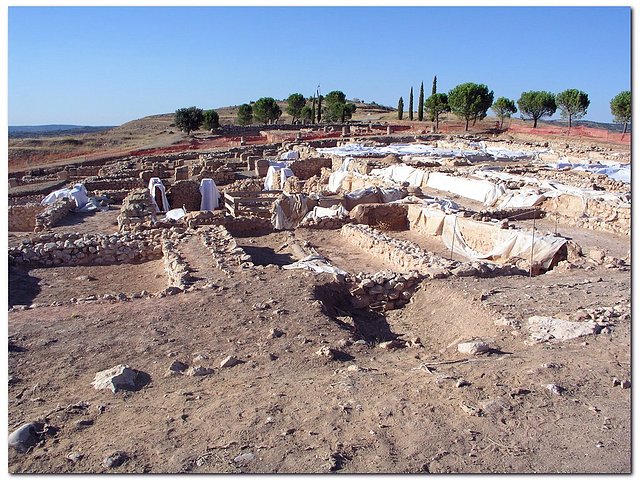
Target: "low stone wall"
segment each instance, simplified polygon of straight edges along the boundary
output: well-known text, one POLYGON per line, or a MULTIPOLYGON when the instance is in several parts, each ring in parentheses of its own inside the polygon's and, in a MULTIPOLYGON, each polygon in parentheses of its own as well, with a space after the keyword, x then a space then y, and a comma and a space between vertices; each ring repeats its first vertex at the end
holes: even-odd
POLYGON ((48 206, 44 210, 35 217, 35 221, 34 232, 40 232, 56 225, 59 221, 68 216, 71 210, 75 207, 75 203, 71 200, 67 198, 63 198, 48 206))
POLYGON ((471 262, 461 262, 446 259, 422 249, 417 245, 411 242, 395 239, 375 229, 365 225, 359 225, 347 224, 342 227, 341 234, 349 243, 370 252, 370 253, 395 265, 407 272, 415 271, 427 278, 445 278, 451 276, 467 276, 492 277, 506 275, 529 274, 514 265, 508 264, 500 265, 488 262, 475 261, 471 262))
POLYGON ((373 203, 356 205, 349 213, 350 218, 356 223, 361 224, 365 224, 383 230, 406 230, 409 226, 407 216, 407 205, 395 204, 373 203))
POLYGON ((84 180, 85 187, 90 191, 99 190, 112 190, 133 189, 143 187, 145 186, 139 178, 131 177, 111 177, 107 178, 93 177, 89 177, 84 180))
POLYGON ((133 191, 124 199, 121 209, 121 213, 117 218, 118 224, 120 231, 130 230, 139 225, 147 223, 152 225, 156 219, 156 215, 151 196, 148 189, 141 188, 133 191))
POLYGON ((93 190, 93 194, 97 196, 105 196, 111 200, 115 203, 122 203, 129 194, 131 190, 125 189, 122 190, 118 189, 112 189, 114 190, 108 189, 110 190, 93 190))
POLYGON ((190 283, 191 279, 188 266, 182 258, 176 251, 175 246, 176 246, 175 242, 170 239, 170 235, 167 231, 163 231, 161 244, 162 248, 162 252, 164 259, 164 267, 168 278, 169 286, 176 287, 183 289, 190 283))
POLYGON ((53 234, 43 234, 30 240, 23 240, 22 246, 9 248, 9 263, 26 264, 36 266, 50 266, 99 265, 140 262, 159 258, 162 254, 161 231, 155 230, 142 233, 130 234, 83 234, 75 233, 53 234))
POLYGON ((233 267, 239 267, 244 264, 248 265, 252 265, 250 256, 246 254, 242 248, 238 247, 234 238, 224 226, 218 225, 206 227, 200 232, 202 241, 205 246, 211 253, 217 267, 228 275, 231 275, 233 267))
POLYGON ((43 212, 46 208, 39 203, 29 203, 24 205, 12 205, 8 207, 8 230, 16 232, 32 232, 36 226, 36 216, 43 212))
POLYGON ((328 158, 315 157, 313 158, 306 158, 302 160, 298 160, 291 163, 290 168, 295 176, 302 180, 306 180, 316 175, 320 174, 322 168, 332 168, 332 161, 328 158))
POLYGON ((557 215, 560 223, 594 230, 605 231, 625 235, 631 235, 631 207, 616 205, 606 201, 590 199, 584 200, 580 197, 572 195, 560 195, 560 196, 546 200, 541 206, 549 218, 554 219, 557 215))
POLYGON ((388 271, 382 271, 372 274, 368 274, 360 273, 345 280, 351 296, 351 303, 354 308, 369 308, 373 310, 390 310, 402 307, 408 303, 414 293, 417 286, 423 277, 415 272, 408 274, 401 274, 388 271))

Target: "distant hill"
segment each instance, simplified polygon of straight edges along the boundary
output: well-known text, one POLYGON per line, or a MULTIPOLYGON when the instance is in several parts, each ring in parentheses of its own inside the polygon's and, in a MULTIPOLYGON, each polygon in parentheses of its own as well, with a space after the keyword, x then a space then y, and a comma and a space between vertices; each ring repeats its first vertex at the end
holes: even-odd
POLYGON ((15 126, 8 126, 8 136, 11 138, 31 137, 42 136, 54 136, 64 134, 71 134, 71 135, 104 131, 114 128, 113 126, 90 126, 74 125, 53 124, 49 125, 37 125, 15 126))

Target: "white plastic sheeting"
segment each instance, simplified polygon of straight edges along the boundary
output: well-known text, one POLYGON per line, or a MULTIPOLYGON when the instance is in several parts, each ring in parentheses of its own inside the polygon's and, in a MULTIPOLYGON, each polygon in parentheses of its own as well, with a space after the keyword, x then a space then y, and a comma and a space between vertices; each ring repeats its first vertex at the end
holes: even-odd
POLYGON ((528 188, 524 188, 517 191, 511 191, 507 190, 505 194, 500 198, 500 202, 498 208, 502 209, 507 208, 518 208, 533 207, 542 203, 546 197, 537 190, 528 188))
POLYGON ((328 187, 327 187, 330 192, 336 193, 340 190, 342 182, 348 175, 348 168, 353 158, 348 157, 343 160, 342 165, 336 171, 331 173, 328 180, 328 187))
POLYGON ((282 269, 305 269, 310 270, 316 273, 329 273, 337 275, 346 275, 346 272, 332 265, 323 257, 319 255, 310 255, 290 265, 284 265, 282 269))
POLYGON ((603 174, 615 180, 626 183, 631 183, 631 164, 621 164, 617 162, 609 161, 601 161, 597 163, 574 163, 566 161, 561 161, 559 162, 550 164, 549 166, 557 170, 566 169, 589 172, 596 174, 603 174))
POLYGON ((186 212, 183 207, 173 209, 166 212, 165 217, 169 219, 178 220, 185 216, 186 212))
POLYGON ((207 178, 203 178, 200 183, 199 190, 201 194, 201 200, 200 211, 209 211, 217 209, 219 206, 219 200, 220 194, 218 189, 213 179, 207 178))
POLYGON ((282 153, 280 156, 280 160, 298 160, 299 158, 299 152, 297 151, 289 151, 282 153))
POLYGON ((489 181, 450 176, 446 174, 438 172, 430 172, 427 182, 428 187, 449 192, 484 203, 487 206, 493 206, 501 195, 505 193, 505 189, 503 185, 498 185, 489 181))
MULTIPOLYGON (((468 224, 474 221, 458 218, 454 215, 444 215, 441 237, 445 245, 449 248, 453 247, 453 251, 468 258, 476 260, 490 260, 500 262, 506 261, 511 258, 521 258, 529 260, 533 249, 533 262, 540 264, 544 269, 548 268, 558 250, 566 243, 566 239, 549 235, 535 234, 532 239, 532 233, 518 230, 504 229, 496 230, 492 247, 487 252, 478 252, 470 246, 464 234, 463 222, 468 224)), ((482 236, 482 231, 477 233, 482 236)), ((428 216, 429 212, 424 213, 428 216)))
POLYGON ((343 219, 348 216, 348 211, 341 205, 334 205, 330 208, 316 206, 310 211, 305 215, 304 220, 317 220, 323 218, 334 218, 343 219))
POLYGON ((307 197, 301 193, 286 194, 276 200, 273 206, 273 210, 271 218, 271 223, 276 230, 292 229, 297 227, 308 211, 307 201, 307 197))
POLYGON ((84 184, 79 183, 70 188, 65 188, 54 191, 47 195, 41 202, 42 205, 49 205, 54 203, 58 200, 64 198, 68 198, 74 201, 77 209, 81 209, 89 203, 89 198, 84 184))
POLYGON ((156 177, 150 178, 148 187, 157 212, 162 211, 169 211, 170 209, 169 203, 167 199, 164 186, 160 178, 156 177), (161 197, 162 207, 161 209, 156 196, 156 188, 160 191, 161 197))
POLYGON ((283 189, 287 178, 293 176, 293 173, 286 162, 283 166, 274 163, 285 163, 283 162, 271 162, 267 172, 264 183, 264 190, 281 190, 283 189))
POLYGON ((519 160, 536 157, 541 153, 547 152, 549 149, 534 151, 514 151, 496 147, 486 147, 484 142, 475 143, 471 142, 468 146, 476 148, 467 149, 443 148, 421 143, 399 144, 393 144, 386 146, 367 146, 357 143, 352 143, 330 148, 319 148, 318 152, 342 156, 354 156, 359 157, 387 155, 391 154, 402 155, 412 155, 436 157, 465 157, 472 161, 493 160, 519 160))
POLYGON ((387 180, 398 183, 407 183, 418 188, 422 183, 426 171, 404 164, 396 164, 385 168, 379 169, 373 169, 370 173, 371 175, 381 177, 387 180))

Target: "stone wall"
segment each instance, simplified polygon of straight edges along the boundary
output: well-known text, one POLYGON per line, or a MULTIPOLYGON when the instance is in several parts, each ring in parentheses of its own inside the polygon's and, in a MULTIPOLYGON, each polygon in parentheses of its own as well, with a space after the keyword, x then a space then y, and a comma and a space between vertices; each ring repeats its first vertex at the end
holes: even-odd
POLYGON ((290 168, 295 176, 302 180, 306 180, 316 175, 320 174, 322 168, 332 168, 332 160, 328 158, 312 157, 301 160, 296 160, 290 164, 290 168))
POLYGON ((43 212, 46 208, 39 203, 29 203, 24 205, 12 205, 8 207, 8 230, 18 232, 32 232, 36 226, 36 216, 43 212))
POLYGON ((153 224, 156 219, 156 215, 151 196, 148 189, 143 188, 132 191, 124 200, 121 208, 121 212, 117 219, 120 231, 124 231, 129 230, 138 225, 149 224, 153 224))
POLYGON ((48 206, 44 210, 35 217, 35 221, 34 232, 39 232, 50 228, 56 225, 61 220, 66 217, 75 206, 75 202, 67 198, 63 198, 48 206))
POLYGON ((561 195, 557 197, 545 200, 541 206, 549 218, 555 219, 557 214, 560 224, 566 224, 594 230, 606 231, 624 235, 631 235, 631 210, 630 206, 612 203, 601 200, 590 199, 584 200, 580 196, 568 195, 561 195))
POLYGON ((352 277, 345 279, 347 287, 351 296, 351 303, 354 308, 369 308, 373 310, 390 310, 401 307, 407 304, 415 292, 416 287, 423 277, 415 272, 407 274, 402 274, 389 271, 382 271, 372 274, 368 274, 360 273, 352 277))
POLYGON ((161 229, 142 233, 130 234, 81 234, 77 233, 45 234, 23 241, 22 246, 9 248, 9 261, 19 264, 26 264, 34 266, 47 266, 102 265, 139 262, 160 258, 162 254, 161 235, 161 229))
POLYGON ((234 238, 224 226, 220 225, 214 225, 212 226, 204 227, 200 234, 204 245, 211 253, 217 267, 228 275, 232 275, 232 268, 246 264, 247 266, 252 265, 250 256, 245 253, 243 249, 238 246, 234 238))
POLYGON ((172 208, 179 208, 184 206, 187 211, 193 211, 200 210, 201 200, 202 196, 199 190, 199 185, 196 181, 190 180, 178 180, 165 191, 169 202, 172 208))
POLYGON ((130 177, 111 177, 107 178, 93 177, 87 177, 84 181, 85 188, 90 191, 99 190, 111 190, 134 189, 146 186, 142 182, 140 178, 130 177))
POLYGON ((356 223, 372 226, 384 231, 393 230, 407 230, 409 226, 407 218, 407 205, 376 203, 371 203, 367 204, 361 204, 354 207, 349 213, 350 218, 356 223))
POLYGON ((191 282, 191 278, 188 265, 176 251, 175 247, 176 243, 172 241, 167 231, 163 231, 161 243, 164 260, 164 266, 169 282, 169 286, 175 287, 183 289, 191 282))

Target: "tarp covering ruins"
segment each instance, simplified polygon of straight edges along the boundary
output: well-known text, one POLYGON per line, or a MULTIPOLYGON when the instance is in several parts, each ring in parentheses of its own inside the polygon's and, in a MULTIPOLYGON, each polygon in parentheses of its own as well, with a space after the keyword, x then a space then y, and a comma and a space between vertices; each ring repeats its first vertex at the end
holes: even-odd
POLYGON ((596 163, 574 163, 567 161, 560 161, 556 163, 549 164, 550 167, 559 170, 569 170, 584 171, 596 174, 603 174, 615 180, 629 184, 631 183, 631 165, 612 161, 600 161, 596 163))
POLYGON ((169 203, 167 199, 164 186, 160 178, 156 177, 152 177, 149 181, 149 191, 155 206, 157 212, 164 211, 169 211, 170 209, 169 203), (156 197, 158 191, 161 197, 162 209, 160 206, 156 197))
POLYGON ((47 195, 41 202, 42 205, 50 205, 62 198, 70 198, 75 204, 77 209, 81 209, 89 203, 89 198, 84 184, 79 183, 70 188, 65 188, 54 191, 47 195))
POLYGON ((283 189, 287 178, 293 176, 293 172, 289 167, 290 162, 270 162, 264 183, 264 190, 281 190, 283 189))
POLYGON ((200 183, 199 190, 201 194, 201 200, 200 211, 209 211, 217 209, 219 206, 219 202, 220 194, 216 185, 213 179, 209 178, 203 178, 200 183))

